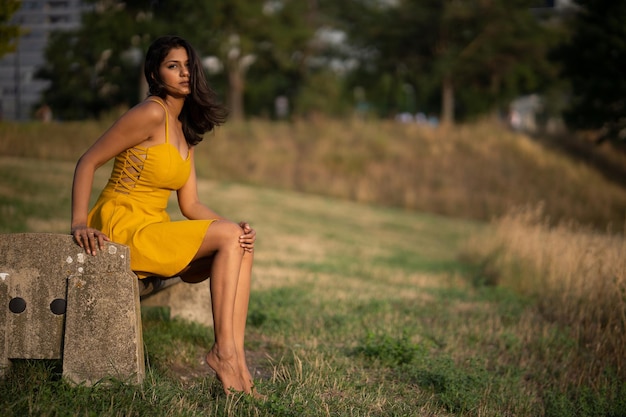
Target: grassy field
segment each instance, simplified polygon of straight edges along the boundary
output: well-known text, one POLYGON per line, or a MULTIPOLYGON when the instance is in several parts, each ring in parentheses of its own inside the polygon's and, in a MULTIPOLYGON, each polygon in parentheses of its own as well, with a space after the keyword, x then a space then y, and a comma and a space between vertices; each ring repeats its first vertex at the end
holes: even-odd
MULTIPOLYGON (((91 388, 69 386, 58 378, 57 362, 18 361, 0 388, 1 416, 547 416, 626 416, 625 358, 626 310, 626 247, 623 234, 546 220, 545 208, 520 209, 491 222, 433 214, 354 201, 340 195, 329 197, 297 191, 297 185, 262 187, 254 181, 233 182, 206 172, 199 191, 205 203, 231 218, 251 220, 259 234, 246 349, 261 392, 269 396, 263 403, 239 396, 226 398, 201 357, 212 341, 211 330, 170 318, 162 309, 143 309, 148 372, 146 382, 138 388, 115 382, 91 388)), ((68 232, 70 185, 73 166, 71 149, 57 149, 69 155, 55 160, 37 155, 0 158, 0 232, 68 232)), ((609 191, 620 190, 579 165, 557 158, 571 184, 587 184, 596 190, 580 189, 579 196, 601 195, 619 208, 621 190, 611 199, 609 191), (587 178, 571 180, 583 172, 587 178)), ((270 152, 249 169, 278 170, 289 156, 270 152)), ((101 186, 109 173, 103 168, 95 181, 101 186)), ((552 156, 545 156, 538 164, 552 167, 552 156)), ((288 178, 308 179, 306 169, 288 178)), ((301 180, 300 187, 310 192, 311 182, 301 180)), ((224 144, 215 145, 214 151, 222 153, 224 144)), ((535 145, 526 144, 537 159, 535 145)), ((498 156, 497 148, 484 151, 498 156)))
MULTIPOLYGON (((314 119, 281 123, 259 120, 226 125, 207 137, 197 149, 199 174, 205 178, 330 196, 348 200, 477 220, 489 220, 506 214, 511 208, 529 204, 543 204, 544 214, 553 221, 573 220, 605 232, 608 227, 621 231, 626 225, 626 190, 620 175, 614 174, 610 182, 588 161, 607 166, 625 167, 626 154, 599 147, 584 147, 587 158, 574 160, 555 150, 555 146, 545 146, 527 136, 513 132, 500 125, 484 122, 451 129, 434 129, 418 125, 379 121, 314 119)), ((106 121, 60 124, 0 124, 0 155, 75 161, 110 123, 106 121)), ((626 177, 626 167, 620 172, 626 177)))

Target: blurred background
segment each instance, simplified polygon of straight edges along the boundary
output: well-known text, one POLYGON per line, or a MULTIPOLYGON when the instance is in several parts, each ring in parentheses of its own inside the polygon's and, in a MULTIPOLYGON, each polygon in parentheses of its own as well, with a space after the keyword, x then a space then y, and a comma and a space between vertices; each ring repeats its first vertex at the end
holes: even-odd
POLYGON ((208 1, 116 0, 3 0, 0 12, 0 110, 3 120, 76 120, 100 117, 113 109, 130 107, 145 97, 141 64, 147 47, 160 34, 177 34, 189 40, 198 50, 212 84, 229 105, 233 120, 254 117, 285 119, 322 114, 337 117, 376 117, 430 125, 461 123, 485 116, 508 122, 516 130, 558 132, 566 127, 593 131, 594 139, 624 140, 624 83, 621 70, 626 67, 623 23, 626 13, 624 2, 605 0, 355 0, 338 2, 330 0, 214 0, 208 1))

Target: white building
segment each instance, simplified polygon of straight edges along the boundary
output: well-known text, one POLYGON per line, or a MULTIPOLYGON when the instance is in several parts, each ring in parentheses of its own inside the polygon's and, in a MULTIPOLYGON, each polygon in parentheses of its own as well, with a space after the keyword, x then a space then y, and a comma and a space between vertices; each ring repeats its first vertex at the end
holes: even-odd
POLYGON ((66 30, 76 28, 80 23, 82 11, 86 8, 79 0, 23 0, 20 8, 13 17, 11 23, 19 25, 23 35, 17 40, 17 48, 15 52, 0 57, 0 120, 27 120, 33 117, 34 106, 39 102, 42 90, 48 85, 45 81, 35 79, 34 75, 37 70, 44 62, 44 51, 51 32, 57 30, 66 30))

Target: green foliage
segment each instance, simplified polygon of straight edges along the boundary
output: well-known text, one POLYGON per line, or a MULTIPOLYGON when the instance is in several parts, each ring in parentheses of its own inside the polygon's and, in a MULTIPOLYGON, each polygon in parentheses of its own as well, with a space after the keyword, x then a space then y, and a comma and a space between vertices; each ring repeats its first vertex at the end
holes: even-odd
POLYGON ((14 51, 16 46, 15 41, 20 34, 20 30, 18 25, 12 24, 10 22, 13 15, 19 8, 22 2, 18 0, 2 0, 0 3, 0 58, 7 53, 14 51))
POLYGON ((558 417, 568 415, 586 417, 600 416, 615 417, 626 415, 626 384, 616 379, 613 386, 609 388, 602 388, 600 393, 596 392, 588 387, 569 387, 568 392, 563 392, 548 388, 544 394, 545 412, 545 417, 558 417))
POLYGON ((181 399, 184 391, 171 382, 167 383, 151 374, 147 377, 153 385, 147 385, 139 390, 135 387, 124 384, 119 381, 107 381, 93 387, 72 386, 59 378, 60 369, 55 361, 15 361, 6 379, 0 382, 0 408, 4 417, 38 416, 79 416, 114 416, 118 415, 135 416, 149 415, 154 416, 183 416, 200 415, 191 408, 182 411, 177 404, 181 399))
POLYGON ((170 319, 169 313, 162 308, 154 307, 142 308, 142 319, 145 323, 144 328, 144 343, 149 347, 146 351, 149 362, 165 362, 166 358, 169 353, 167 347, 176 343, 194 346, 211 346, 213 339, 211 333, 205 328, 196 323, 188 323, 178 319, 170 319))
POLYGON ((465 119, 491 111, 515 96, 544 88, 553 75, 553 64, 543 58, 554 39, 552 31, 529 12, 530 0, 453 2, 404 0, 393 4, 360 1, 334 2, 324 0, 313 2, 296 1, 260 2, 250 0, 198 2, 186 0, 178 2, 94 2, 94 9, 84 15, 82 27, 74 32, 54 37, 49 46, 46 66, 38 75, 52 82, 45 98, 56 114, 66 119, 97 116, 110 107, 133 105, 138 101, 141 72, 137 59, 156 36, 165 33, 175 33, 187 38, 204 57, 213 56, 221 62, 224 72, 211 75, 211 81, 225 96, 234 111, 233 117, 241 116, 240 101, 248 114, 274 116, 274 101, 277 96, 287 96, 293 115, 321 114, 347 115, 350 106, 358 106, 360 112, 388 116, 402 111, 438 114, 441 107, 454 110, 460 118, 465 119), (339 42, 324 41, 323 35, 345 32, 348 37, 339 42), (443 94, 443 85, 454 95, 443 94))
POLYGON ((296 92, 306 76, 306 61, 311 53, 307 49, 315 28, 304 20, 309 15, 307 2, 285 1, 272 11, 266 10, 262 2, 248 0, 197 2, 192 0, 172 2, 119 1, 103 2, 92 0, 93 8, 84 14, 81 27, 74 31, 58 33, 51 38, 46 53, 46 63, 37 76, 51 82, 43 98, 52 108, 55 114, 64 119, 81 119, 99 116, 109 108, 132 106, 142 99, 140 95, 143 78, 141 63, 148 45, 158 36, 169 33, 183 36, 197 49, 201 57, 218 57, 225 73, 211 77, 218 91, 228 90, 227 98, 231 103, 245 92, 256 113, 267 110, 267 103, 272 103, 276 95, 296 92), (237 88, 239 79, 243 89, 247 72, 257 72, 258 67, 261 74, 251 75, 252 79, 270 78, 261 88, 250 82, 245 90, 237 88), (253 62, 249 69, 242 66, 242 57, 250 57, 253 62), (263 93, 263 99, 254 98, 263 93))
POLYGON ((392 368, 397 378, 408 383, 416 385, 422 389, 432 392, 439 404, 448 411, 455 413, 462 413, 475 410, 483 399, 485 393, 490 383, 490 378, 487 371, 475 361, 471 361, 463 366, 458 366, 449 358, 445 356, 431 355, 423 345, 411 342, 408 331, 404 330, 401 337, 392 337, 387 334, 375 334, 369 331, 364 342, 354 350, 355 353, 377 364, 392 368))
POLYGON ((152 19, 150 12, 130 2, 95 2, 94 7, 82 15, 82 25, 77 29, 70 31, 58 31, 51 36, 45 52, 46 62, 39 70, 35 76, 50 82, 50 86, 45 90, 42 101, 48 104, 59 118, 69 120, 96 118, 114 108, 132 106, 142 99, 140 92, 143 79, 142 66, 143 56, 150 41, 165 28, 161 22, 152 19))
POLYGON ((295 306, 302 306, 306 298, 306 292, 303 288, 287 287, 283 287, 259 292, 250 302, 248 318, 250 326, 262 329, 287 329, 292 326, 295 318, 293 312, 290 314, 286 312, 290 310, 295 306))
POLYGON ((339 117, 349 114, 349 108, 342 96, 341 86, 337 83, 335 75, 328 71, 321 71, 310 75, 306 84, 302 86, 297 97, 295 97, 294 109, 299 114, 306 115, 318 113, 323 114, 329 114, 339 117))
POLYGON ((376 2, 353 1, 344 3, 339 12, 353 23, 346 25, 351 41, 359 48, 364 63, 359 70, 360 74, 351 81, 367 87, 369 97, 384 79, 381 75, 391 77, 393 81, 384 90, 385 97, 376 96, 377 103, 384 103, 385 111, 411 111, 411 107, 402 104, 403 90, 410 86, 417 101, 419 110, 437 113, 436 105, 442 105, 442 114, 448 106, 465 118, 490 111, 512 98, 529 91, 537 91, 554 72, 551 64, 544 59, 554 39, 552 32, 529 12, 534 1, 446 1, 432 0, 419 2, 407 0, 384 6, 376 2), (456 96, 452 103, 447 102, 448 98, 443 89, 446 85, 456 96), (441 91, 440 97, 435 96, 441 91))
MULTIPOLYGON (((288 98, 292 115, 328 114, 345 115, 355 108, 362 115, 392 116, 400 112, 442 114, 446 121, 469 120, 491 112, 504 111, 510 99, 529 93, 544 93, 558 98, 567 81, 572 87, 572 104, 565 116, 570 127, 580 129, 600 129, 601 139, 624 140, 626 125, 624 119, 626 86, 622 76, 625 60, 624 2, 579 0, 583 11, 564 21, 532 11, 536 0, 452 1, 437 0, 384 2, 357 0, 338 2, 329 0, 260 2, 251 0, 197 2, 192 0, 174 2, 116 1, 100 2, 92 0, 93 9, 85 14, 80 29, 51 36, 44 66, 37 75, 51 83, 43 99, 62 120, 96 117, 113 108, 130 106, 142 99, 140 62, 149 43, 162 33, 176 33, 190 40, 203 57, 213 56, 222 63, 222 72, 210 75, 212 83, 228 102, 237 111, 233 113, 275 117, 274 101, 278 95, 288 98), (546 59, 566 31, 572 34, 568 42, 554 54, 555 60, 546 59), (347 37, 336 44, 322 39, 324 33, 346 33, 347 37), (248 65, 241 65, 243 56, 250 58, 248 65), (558 78, 557 68, 560 64, 562 71, 558 78)), ((0 55, 10 49, 18 28, 0 24, 0 55)), ((19 1, 2 2, 0 22, 7 22, 19 1)), ((562 105, 551 105, 548 99, 546 112, 560 112, 562 105)))
POLYGON ((572 90, 571 105, 565 114, 567 123, 573 128, 599 130, 601 140, 626 141, 626 82, 624 76, 626 65, 626 27, 623 22, 626 17, 626 3, 622 1, 604 0, 576 0, 581 9, 574 16, 571 25, 571 40, 555 51, 555 57, 562 65, 562 75, 570 81, 572 90))
POLYGON ((365 340, 360 347, 355 348, 355 353, 368 359, 377 361, 383 365, 393 367, 397 367, 403 365, 412 363, 419 355, 425 354, 424 348, 421 346, 412 342, 408 332, 404 331, 401 337, 392 337, 386 334, 376 334, 372 332, 368 332, 365 340))
POLYGON ((400 371, 403 379, 407 379, 421 388, 433 392, 438 403, 445 409, 456 414, 470 412, 475 412, 485 396, 491 383, 489 374, 486 369, 476 361, 470 361, 462 366, 458 366, 448 357, 434 357, 415 366, 405 366, 400 371))

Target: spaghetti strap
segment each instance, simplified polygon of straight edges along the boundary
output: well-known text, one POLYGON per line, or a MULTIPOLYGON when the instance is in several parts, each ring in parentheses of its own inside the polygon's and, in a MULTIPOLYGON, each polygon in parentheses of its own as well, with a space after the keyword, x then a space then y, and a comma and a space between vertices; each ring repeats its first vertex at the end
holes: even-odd
POLYGON ((168 121, 169 117, 167 109, 164 103, 161 102, 161 101, 154 98, 149 98, 149 100, 157 103, 161 105, 165 111, 166 115, 165 126, 165 133, 166 143, 169 143, 169 134, 168 121))

